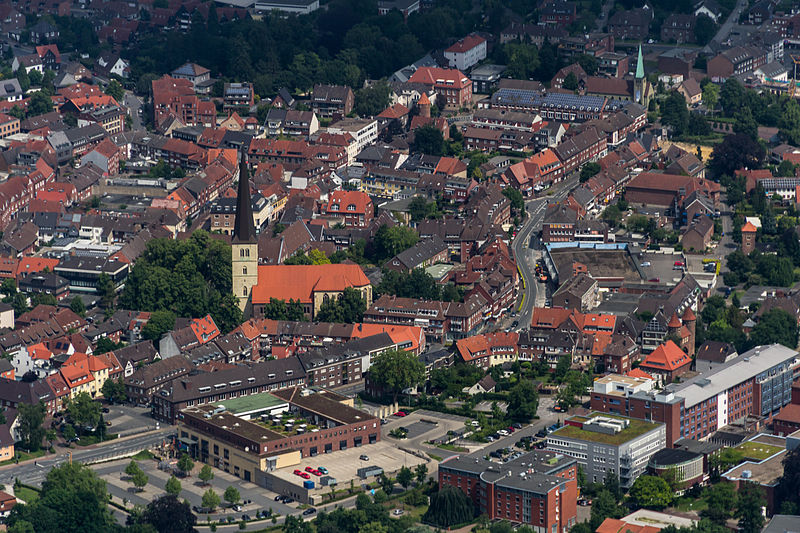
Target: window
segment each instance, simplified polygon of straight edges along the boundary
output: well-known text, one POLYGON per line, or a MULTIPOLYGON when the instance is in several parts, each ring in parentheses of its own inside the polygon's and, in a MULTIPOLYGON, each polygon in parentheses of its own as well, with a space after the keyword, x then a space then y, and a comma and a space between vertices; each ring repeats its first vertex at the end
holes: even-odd
POLYGON ((245 265, 242 269, 242 273, 243 275, 247 275, 247 268, 245 265))

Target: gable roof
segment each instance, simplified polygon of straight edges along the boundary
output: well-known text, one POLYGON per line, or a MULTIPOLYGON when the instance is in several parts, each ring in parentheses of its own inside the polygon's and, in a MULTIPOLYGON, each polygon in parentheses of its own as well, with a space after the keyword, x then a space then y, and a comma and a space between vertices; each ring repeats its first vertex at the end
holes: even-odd
POLYGON ((672 340, 668 340, 647 356, 640 366, 647 369, 667 371, 674 371, 684 366, 691 364, 691 357, 680 349, 672 340))
POLYGON ((259 283, 252 289, 252 303, 268 303, 271 297, 284 300, 297 299, 305 303, 310 303, 312 299, 312 294, 319 291, 340 292, 349 287, 363 287, 371 284, 359 265, 353 264, 327 264, 323 265, 260 265, 258 272, 259 283))

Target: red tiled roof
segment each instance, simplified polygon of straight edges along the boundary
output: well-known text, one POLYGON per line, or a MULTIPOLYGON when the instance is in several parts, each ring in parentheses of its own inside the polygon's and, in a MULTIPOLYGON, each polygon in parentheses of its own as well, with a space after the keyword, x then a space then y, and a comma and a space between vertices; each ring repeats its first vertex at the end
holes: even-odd
POLYGON ((687 365, 691 364, 691 358, 676 345, 672 340, 668 340, 667 342, 661 345, 648 355, 645 360, 641 363, 640 367, 648 369, 658 370, 673 371, 687 365))
POLYGON ((626 373, 626 376, 636 378, 653 379, 653 377, 639 368, 634 368, 626 373))
POLYGON ((472 82, 462 73, 457 69, 445 69, 433 67, 420 67, 409 79, 409 83, 421 83, 427 85, 444 88, 461 89, 465 87, 470 86, 472 82))
POLYGON ((464 53, 476 47, 485 42, 484 38, 477 35, 471 34, 458 41, 446 49, 445 52, 456 53, 464 53))
POLYGON ((259 282, 252 290, 252 302, 257 303, 264 303, 269 302, 271 298, 287 301, 291 299, 298 299, 303 303, 311 303, 313 292, 321 291, 332 292, 340 292, 349 287, 365 287, 371 283, 359 265, 353 264, 326 264, 324 265, 263 265, 259 266, 258 276, 259 282))

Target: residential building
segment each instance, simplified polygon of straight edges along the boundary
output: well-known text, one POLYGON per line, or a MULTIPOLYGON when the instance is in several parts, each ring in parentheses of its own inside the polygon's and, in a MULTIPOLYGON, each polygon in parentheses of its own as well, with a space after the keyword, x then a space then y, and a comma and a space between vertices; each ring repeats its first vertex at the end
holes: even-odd
POLYGON ((178 79, 187 79, 195 89, 199 86, 203 85, 211 80, 211 74, 209 69, 195 63, 187 63, 170 72, 170 77, 178 79))
POLYGON ((308 14, 320 8, 319 0, 256 0, 255 5, 255 10, 260 13, 269 13, 275 11, 292 14, 308 14))
POLYGON ((125 391, 129 401, 137 405, 150 406, 153 395, 173 381, 191 373, 195 369, 195 365, 183 357, 169 357, 137 369, 130 375, 124 378, 125 391))
POLYGON ((696 17, 692 14, 671 13, 663 22, 661 28, 661 41, 666 42, 675 42, 679 44, 694 42, 695 38, 694 33, 694 29, 696 17))
POLYGON ((648 6, 642 8, 618 11, 611 16, 608 23, 608 31, 618 40, 628 40, 641 41, 646 39, 649 32, 649 27, 653 17, 652 9, 648 6))
POLYGON ((707 72, 712 81, 719 82, 723 81, 729 77, 740 74, 751 72, 760 67, 768 62, 767 52, 759 48, 753 47, 743 47, 739 46, 721 52, 716 56, 708 60, 707 67, 707 72))
POLYGON ((153 396, 152 417, 171 424, 175 424, 182 409, 208 404, 212 404, 232 398, 246 397, 260 393, 304 385, 305 381, 305 372, 298 358, 286 358, 255 363, 249 366, 241 365, 209 373, 202 373, 187 375, 172 381, 153 396))
POLYGON ((406 20, 410 14, 419 11, 420 7, 420 0, 378 0, 378 15, 385 15, 395 9, 401 12, 406 20))
POLYGON ((448 247, 437 234, 430 238, 418 241, 414 246, 398 254, 384 264, 384 268, 395 271, 408 273, 417 268, 425 268, 434 264, 447 262, 449 258, 448 247))
POLYGON ((242 107, 251 108, 254 104, 254 95, 252 83, 242 82, 238 82, 236 83, 225 83, 223 91, 223 100, 225 108, 242 107))
POLYGON ((338 190, 330 193, 328 201, 321 209, 323 215, 330 217, 342 218, 344 223, 345 227, 365 227, 369 226, 374 216, 374 207, 371 198, 365 193, 358 191, 350 191, 338 190))
POLYGON ((364 148, 375 143, 378 136, 378 125, 377 120, 371 119, 344 118, 330 125, 327 129, 327 133, 332 134, 345 135, 349 134, 355 141, 353 148, 356 153, 360 153, 364 148))
POLYGON ((574 234, 575 226, 578 220, 578 216, 577 212, 566 204, 556 203, 547 205, 542 225, 542 234, 541 239, 543 243, 564 242, 570 242, 574 240, 574 234))
POLYGON ((450 68, 454 68, 460 71, 464 72, 487 57, 487 44, 486 39, 476 34, 470 34, 444 50, 444 57, 448 60, 450 68))
POLYGON ((505 520, 530 526, 541 532, 566 533, 576 522, 577 488, 577 461, 573 458, 546 451, 537 450, 524 454, 520 457, 502 464, 485 460, 481 454, 471 455, 454 455, 440 463, 438 470, 439 487, 450 486, 459 489, 474 503, 479 513, 484 514, 491 520, 505 520))
POLYGON ((444 69, 433 67, 421 67, 410 77, 409 82, 422 84, 433 89, 436 94, 437 105, 446 110, 458 110, 464 107, 471 107, 472 99, 472 81, 468 78, 458 69, 444 69))
POLYGON ((328 85, 315 85, 312 92, 311 99, 311 105, 312 109, 316 115, 327 119, 334 118, 341 118, 346 116, 352 111, 354 104, 354 94, 351 88, 346 86, 328 85))
MULTIPOLYGON (((691 356, 682 350, 670 339, 658 347, 645 358, 639 366, 642 370, 655 377, 660 381, 664 383, 668 383, 673 381, 690 370, 692 361, 691 356)), ((669 328, 680 328, 681 324, 673 314, 674 320, 670 321, 669 328)))
POLYGON ((515 332, 498 332, 482 334, 460 339, 456 343, 456 349, 462 361, 467 364, 471 364, 487 370, 491 367, 516 361, 518 357, 518 346, 519 334, 515 332))

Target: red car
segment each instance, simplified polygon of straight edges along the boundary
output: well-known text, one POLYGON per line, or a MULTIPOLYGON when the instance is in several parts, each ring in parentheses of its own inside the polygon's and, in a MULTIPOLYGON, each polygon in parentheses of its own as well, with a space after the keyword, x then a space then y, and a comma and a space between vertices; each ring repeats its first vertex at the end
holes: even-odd
POLYGON ((305 471, 311 473, 309 472, 313 472, 314 468, 310 466, 306 466, 308 467, 305 467, 305 471))
POLYGON ((403 411, 399 411, 393 414, 396 416, 400 417, 404 417, 408 414, 403 411))
POLYGON ((304 473, 301 470, 297 469, 295 469, 293 473, 296 475, 300 476, 304 473))
POLYGON ((298 475, 303 478, 306 479, 310 479, 310 475, 308 473, 302 472, 298 475))

